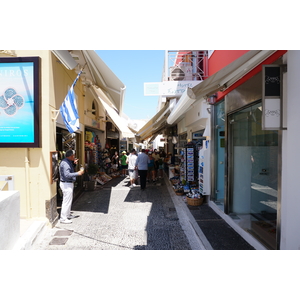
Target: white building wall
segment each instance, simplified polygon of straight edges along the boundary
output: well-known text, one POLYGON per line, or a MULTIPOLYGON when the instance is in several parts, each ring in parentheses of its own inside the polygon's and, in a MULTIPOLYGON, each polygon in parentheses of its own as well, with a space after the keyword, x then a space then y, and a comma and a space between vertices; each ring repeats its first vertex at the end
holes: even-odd
POLYGON ((300 225, 300 189, 299 191, 300 181, 299 177, 300 167, 299 153, 300 149, 299 128, 299 114, 300 108, 299 91, 300 69, 300 51, 287 51, 287 82, 286 86, 287 92, 287 130, 283 130, 282 163, 282 177, 281 210, 281 249, 295 250, 300 249, 300 237, 299 233, 300 225))

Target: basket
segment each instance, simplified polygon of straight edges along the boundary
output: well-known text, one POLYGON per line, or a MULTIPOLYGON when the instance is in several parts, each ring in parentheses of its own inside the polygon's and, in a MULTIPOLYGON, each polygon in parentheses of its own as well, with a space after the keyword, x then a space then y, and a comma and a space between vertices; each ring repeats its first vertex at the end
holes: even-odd
POLYGON ((203 197, 199 198, 192 198, 186 197, 188 205, 193 206, 199 206, 203 204, 204 197, 203 199, 203 197))
POLYGON ((184 192, 174 192, 177 194, 175 195, 182 196, 184 195, 184 192))

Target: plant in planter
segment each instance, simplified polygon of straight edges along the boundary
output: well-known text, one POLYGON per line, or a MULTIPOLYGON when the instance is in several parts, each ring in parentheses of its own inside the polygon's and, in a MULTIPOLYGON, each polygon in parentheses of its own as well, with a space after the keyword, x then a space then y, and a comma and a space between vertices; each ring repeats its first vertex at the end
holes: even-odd
POLYGON ((96 164, 90 164, 88 165, 86 170, 89 178, 89 181, 87 181, 87 186, 88 190, 93 190, 95 186, 95 182, 94 177, 97 173, 99 169, 99 166, 96 164))

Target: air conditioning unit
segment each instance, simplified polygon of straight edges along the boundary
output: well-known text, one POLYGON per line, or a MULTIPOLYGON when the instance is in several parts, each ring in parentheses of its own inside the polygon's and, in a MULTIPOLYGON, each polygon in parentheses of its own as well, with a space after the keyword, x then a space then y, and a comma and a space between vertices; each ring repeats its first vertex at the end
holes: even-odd
POLYGON ((191 81, 192 79, 192 66, 174 66, 170 68, 170 81, 191 81))

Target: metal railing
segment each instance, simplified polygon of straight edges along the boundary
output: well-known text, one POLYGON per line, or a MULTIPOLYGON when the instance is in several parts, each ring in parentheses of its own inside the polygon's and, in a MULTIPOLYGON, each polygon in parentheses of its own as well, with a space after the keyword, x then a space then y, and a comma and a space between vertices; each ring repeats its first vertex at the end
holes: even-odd
POLYGON ((166 61, 167 67, 164 72, 164 78, 167 78, 168 81, 184 81, 203 80, 208 77, 208 50, 168 50, 168 56, 166 61))

